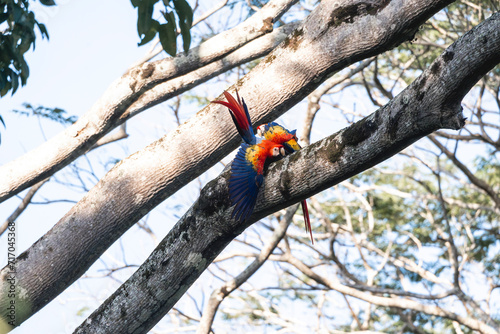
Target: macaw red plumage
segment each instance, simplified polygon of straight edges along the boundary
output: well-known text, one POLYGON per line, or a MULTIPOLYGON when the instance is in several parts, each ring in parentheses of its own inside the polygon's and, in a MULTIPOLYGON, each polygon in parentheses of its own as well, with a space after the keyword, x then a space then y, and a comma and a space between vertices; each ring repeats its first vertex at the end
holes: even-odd
MULTIPOLYGON (((262 125, 258 129, 258 134, 266 139, 257 138, 254 133, 247 106, 236 90, 237 100, 225 90, 223 93, 228 102, 222 101, 212 101, 227 107, 238 131, 245 143, 242 144, 233 162, 231 169, 232 171, 229 182, 229 191, 232 204, 236 206, 232 213, 238 219, 244 220, 253 210, 259 189, 263 181, 263 175, 264 165, 267 158, 274 157, 277 149, 284 155, 289 154, 301 149, 300 145, 297 143, 296 130, 289 131, 280 125, 274 122, 262 125)), ((311 242, 314 244, 307 205, 304 199, 301 203, 305 221, 306 231, 310 233, 311 242)))
MULTIPOLYGON (((262 137, 275 143, 283 145, 286 152, 286 154, 290 154, 301 149, 301 146, 297 143, 298 140, 296 136, 296 130, 290 131, 275 122, 264 124, 257 128, 257 134, 262 137)), ((301 205, 303 212, 305 224, 306 232, 309 232, 312 245, 314 243, 308 209, 306 200, 301 201, 301 205)))
POLYGON ((239 97, 238 91, 236 90, 237 99, 233 99, 235 98, 225 90, 223 93, 228 102, 222 101, 211 101, 214 103, 220 104, 226 106, 228 109, 235 125, 240 135, 247 144, 252 145, 257 144, 257 139, 254 133, 251 121, 249 114, 248 109, 243 99, 239 97))

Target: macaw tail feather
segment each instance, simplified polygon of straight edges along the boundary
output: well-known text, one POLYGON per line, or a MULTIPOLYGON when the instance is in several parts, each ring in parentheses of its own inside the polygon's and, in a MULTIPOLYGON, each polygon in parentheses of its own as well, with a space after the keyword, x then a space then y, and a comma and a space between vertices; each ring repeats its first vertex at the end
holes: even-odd
POLYGON ((303 200, 301 203, 304 219, 305 224, 306 232, 309 232, 311 241, 311 242, 314 246, 314 241, 312 233, 311 225, 308 211, 307 204, 306 200, 303 200))
POLYGON ((240 135, 247 144, 251 145, 256 144, 256 139, 249 114, 248 109, 243 99, 239 97, 238 91, 236 90, 237 100, 229 93, 226 91, 222 92, 226 98, 228 102, 222 101, 214 101, 212 102, 226 106, 229 110, 230 114, 237 129, 240 135))

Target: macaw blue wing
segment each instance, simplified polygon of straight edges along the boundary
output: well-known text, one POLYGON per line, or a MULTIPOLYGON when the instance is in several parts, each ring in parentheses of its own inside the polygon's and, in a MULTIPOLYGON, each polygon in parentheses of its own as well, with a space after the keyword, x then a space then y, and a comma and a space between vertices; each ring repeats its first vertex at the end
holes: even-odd
POLYGON ((236 220, 244 222, 253 211, 259 190, 264 180, 263 175, 258 173, 254 165, 256 146, 252 146, 243 143, 240 148, 231 166, 231 175, 229 179, 229 193, 232 205, 235 205, 232 215, 236 220))

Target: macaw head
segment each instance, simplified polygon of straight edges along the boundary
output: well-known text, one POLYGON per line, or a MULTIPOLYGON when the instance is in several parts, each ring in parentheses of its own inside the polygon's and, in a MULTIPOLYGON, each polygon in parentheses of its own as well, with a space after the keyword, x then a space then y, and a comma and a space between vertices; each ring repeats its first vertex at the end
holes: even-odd
POLYGON ((260 125, 257 129, 257 135, 266 139, 274 142, 283 145, 286 153, 289 154, 301 149, 300 145, 298 143, 298 139, 296 135, 296 130, 290 131, 275 122, 271 122, 266 124, 260 125))

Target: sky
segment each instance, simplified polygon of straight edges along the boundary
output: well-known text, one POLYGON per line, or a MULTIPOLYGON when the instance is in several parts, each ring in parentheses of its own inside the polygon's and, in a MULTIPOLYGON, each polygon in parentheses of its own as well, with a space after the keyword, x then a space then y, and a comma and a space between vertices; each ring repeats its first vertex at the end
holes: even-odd
MULTIPOLYGON (((36 2, 32 6, 38 20, 46 25, 49 35, 49 40, 37 38, 35 51, 30 50, 26 56, 30 71, 27 85, 20 88, 13 96, 9 95, 0 100, 0 112, 7 127, 1 129, 0 166, 35 148, 64 129, 63 125, 47 120, 15 114, 10 110, 23 110, 22 103, 29 103, 35 106, 58 107, 67 111, 68 115, 80 116, 87 111, 111 83, 122 75, 129 67, 149 50, 150 46, 137 47, 139 39, 136 29, 137 14, 129 1, 110 0, 106 1, 89 1, 59 0, 56 7, 45 7, 36 2)), ((45 307, 12 332, 16 334, 33 333, 70 333, 120 285, 117 281, 89 279, 78 281, 45 307)), ((107 157, 122 159, 152 142, 176 127, 175 118, 167 105, 159 105, 136 117, 126 125, 130 140, 109 145, 87 155, 97 176, 102 177, 112 164, 107 157)), ((198 195, 200 186, 218 174, 223 167, 219 163, 209 172, 172 196, 146 217, 147 222, 161 240, 198 195)), ((73 206, 73 202, 62 201, 50 204, 50 210, 43 204, 29 206, 17 221, 19 255, 45 233, 73 206)), ((100 260, 88 271, 87 275, 94 276, 109 263, 121 264, 128 263, 142 263, 158 242, 134 226, 103 255, 104 261, 100 260), (123 244, 127 245, 126 258, 121 258, 123 244)), ((56 182, 50 182, 42 187, 33 202, 42 202, 46 199, 54 200, 69 199, 76 202, 85 194, 78 189, 74 190, 56 182)), ((15 209, 25 192, 0 204, 0 219, 6 219, 15 209)), ((183 109, 182 122, 201 108, 195 104, 183 109)), ((0 238, 0 259, 4 264, 7 260, 6 238, 0 238)), ((68 167, 55 176, 62 182, 73 182, 68 167)), ((211 97, 219 95, 230 83, 225 86, 211 85, 211 97)), ((297 121, 289 115, 282 118, 283 124, 292 125, 297 121)), ((202 13, 214 4, 202 4, 198 13, 202 13)), ((122 277, 124 281, 133 271, 124 269, 122 277)), ((96 181, 89 177, 88 184, 96 181)), ((81 164, 85 167, 85 159, 81 164)))
MULTIPOLYGON (((136 13, 129 1, 108 0, 104 1, 90 0, 86 1, 60 0, 57 7, 34 6, 39 20, 46 24, 51 40, 37 39, 35 52, 30 51, 26 58, 31 70, 27 86, 21 88, 12 96, 3 97, 0 101, 0 112, 6 124, 6 129, 1 128, 0 165, 19 157, 61 131, 65 127, 53 122, 14 114, 9 110, 22 109, 22 103, 63 108, 70 115, 80 116, 87 111, 111 83, 122 75, 130 65, 143 56, 150 46, 137 47, 136 13)), ((78 281, 52 302, 12 332, 16 334, 33 333, 70 333, 108 296, 118 287, 119 283, 111 280, 84 279, 78 281), (96 293, 88 294, 89 289, 96 293)), ((128 125, 129 140, 101 148, 87 157, 100 178, 113 163, 106 158, 122 159, 164 135, 176 126, 171 110, 165 103, 136 117, 128 125)), ((219 163, 206 175, 195 181, 163 203, 147 217, 147 221, 160 239, 164 236, 197 196, 201 184, 209 180, 223 168, 219 163)), ((31 205, 18 221, 18 248, 21 253, 50 229, 73 204, 72 202, 58 202, 50 205, 50 210, 44 205, 31 205)), ((110 264, 141 263, 158 242, 134 226, 102 256, 110 264), (128 247, 124 256, 120 249, 125 243, 128 247)), ((76 202, 85 194, 77 189, 71 193, 64 185, 50 182, 34 200, 43 201, 43 196, 53 199, 70 199, 76 202)), ((364 103, 362 98, 341 95, 336 98, 344 104, 364 110, 374 110, 373 106, 364 103)), ((4 219, 13 212, 20 201, 17 197, 0 204, 0 219, 4 219)), ((289 128, 298 128, 300 137, 300 119, 292 112, 282 116, 280 121, 289 128)), ((337 128, 315 127, 313 142, 340 129, 343 123, 339 120, 337 128)), ((342 116, 320 112, 315 122, 329 124, 342 116)), ((0 238, 0 261, 6 263, 6 238, 0 238)), ((182 116, 184 120, 198 110, 198 106, 190 105, 182 116)), ((211 87, 211 96, 215 97, 226 87, 218 84, 211 87)), ((108 264, 98 261, 89 271, 93 275, 108 264)), ((71 172, 67 170, 57 177, 63 182, 71 172)), ((122 280, 126 279, 134 269, 123 271, 122 280)), ((94 181, 89 175, 88 185, 94 181)), ((265 279, 267 273, 259 272, 265 279)), ((299 110, 304 107, 298 106, 294 110, 299 110)), ((81 164, 85 167, 85 159, 81 164)))

